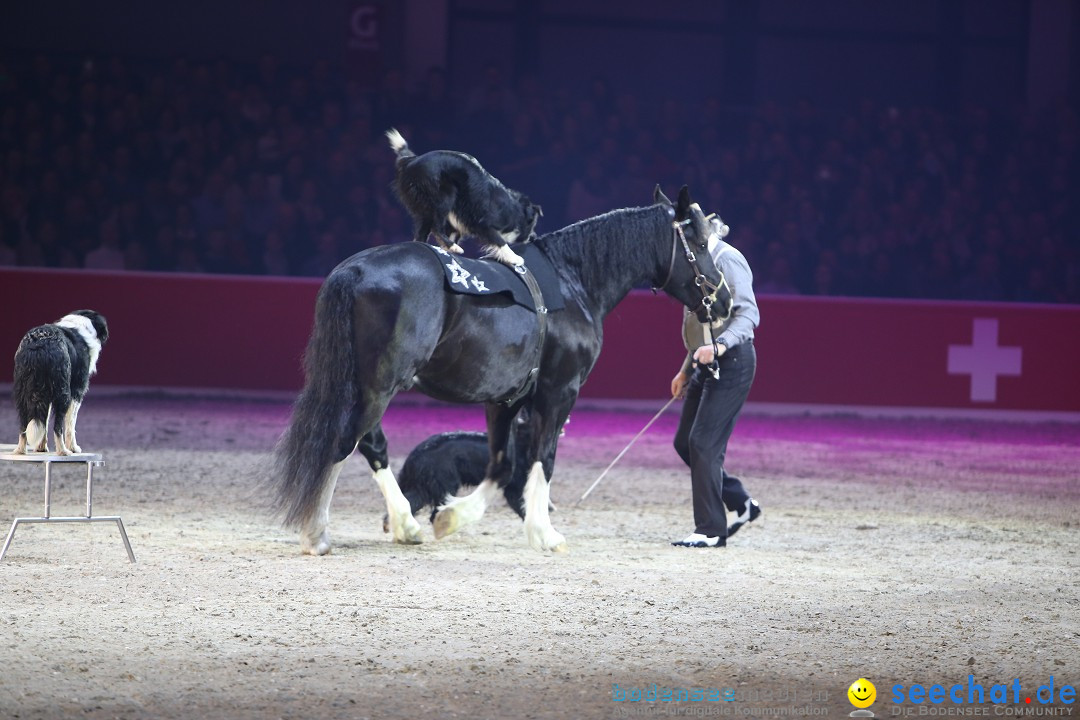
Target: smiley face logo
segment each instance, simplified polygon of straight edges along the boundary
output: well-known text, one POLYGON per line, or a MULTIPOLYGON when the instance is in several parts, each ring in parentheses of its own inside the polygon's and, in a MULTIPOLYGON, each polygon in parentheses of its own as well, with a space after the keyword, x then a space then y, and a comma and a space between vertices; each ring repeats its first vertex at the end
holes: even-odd
POLYGON ((853 706, 861 709, 866 708, 873 704, 876 698, 876 689, 874 685, 864 678, 860 678, 851 685, 848 690, 848 697, 853 706))

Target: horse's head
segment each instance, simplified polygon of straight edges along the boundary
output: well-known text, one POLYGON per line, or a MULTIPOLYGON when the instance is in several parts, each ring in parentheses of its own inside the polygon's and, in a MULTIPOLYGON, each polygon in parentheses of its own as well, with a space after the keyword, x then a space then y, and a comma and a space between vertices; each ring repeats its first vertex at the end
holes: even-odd
POLYGON ((692 201, 687 186, 682 187, 676 204, 672 204, 657 185, 654 194, 654 203, 666 206, 672 222, 672 243, 670 260, 656 287, 660 288, 692 310, 701 322, 708 323, 727 319, 730 315, 732 304, 730 289, 722 273, 715 265, 709 251, 710 243, 720 240, 722 223, 713 222, 713 216, 706 217, 698 205, 692 201))

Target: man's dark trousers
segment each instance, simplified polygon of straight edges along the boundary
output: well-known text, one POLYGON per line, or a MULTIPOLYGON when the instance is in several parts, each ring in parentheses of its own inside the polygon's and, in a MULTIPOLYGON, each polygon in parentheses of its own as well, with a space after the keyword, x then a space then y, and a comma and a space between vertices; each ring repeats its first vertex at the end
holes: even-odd
POLYGON ((695 369, 689 382, 678 429, 674 441, 675 449, 691 470, 695 532, 710 537, 727 538, 727 521, 725 507, 738 511, 742 509, 750 497, 739 479, 726 473, 724 467, 727 444, 751 387, 756 369, 756 351, 750 341, 728 349, 719 361, 719 379, 714 378, 709 368, 699 367, 695 369))

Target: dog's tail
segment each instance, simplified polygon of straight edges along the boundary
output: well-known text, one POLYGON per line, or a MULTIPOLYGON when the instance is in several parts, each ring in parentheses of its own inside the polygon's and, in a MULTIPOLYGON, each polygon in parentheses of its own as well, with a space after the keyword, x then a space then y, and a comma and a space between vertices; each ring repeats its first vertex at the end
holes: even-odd
POLYGON ((399 162, 405 159, 415 157, 415 153, 410 150, 406 141, 402 135, 395 129, 391 128, 385 133, 390 143, 391 148, 393 149, 399 162))
POLYGON ((45 436, 46 432, 47 422, 43 423, 35 419, 31 419, 24 430, 27 438, 27 445, 32 448, 37 448, 40 444, 45 436))
POLYGON ((305 384, 294 405, 290 423, 275 448, 275 462, 270 481, 276 492, 276 509, 284 513, 284 523, 289 526, 305 526, 316 512, 333 465, 347 457, 355 447, 358 440, 355 411, 358 398, 353 331, 354 282, 350 271, 339 269, 330 274, 318 293, 313 329, 304 357, 305 384))

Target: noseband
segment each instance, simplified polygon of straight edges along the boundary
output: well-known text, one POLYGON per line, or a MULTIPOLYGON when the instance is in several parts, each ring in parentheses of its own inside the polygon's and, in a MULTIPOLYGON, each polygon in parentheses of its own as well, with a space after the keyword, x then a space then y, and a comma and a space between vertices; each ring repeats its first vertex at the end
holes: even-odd
MULTIPOLYGON (((720 281, 718 285, 710 283, 699 267, 696 256, 684 235, 683 227, 691 222, 690 218, 680 221, 673 221, 672 225, 673 229, 672 249, 668 272, 665 281, 657 288, 663 291, 672 278, 678 245, 681 243, 685 257, 694 273, 694 282, 702 294, 702 299, 698 306, 690 310, 695 313, 703 308, 709 317, 713 317, 712 308, 715 303, 718 290, 722 287, 728 287, 725 275, 720 270, 720 281)), ((731 313, 730 306, 722 317, 714 316, 721 320, 727 320, 731 313)))

